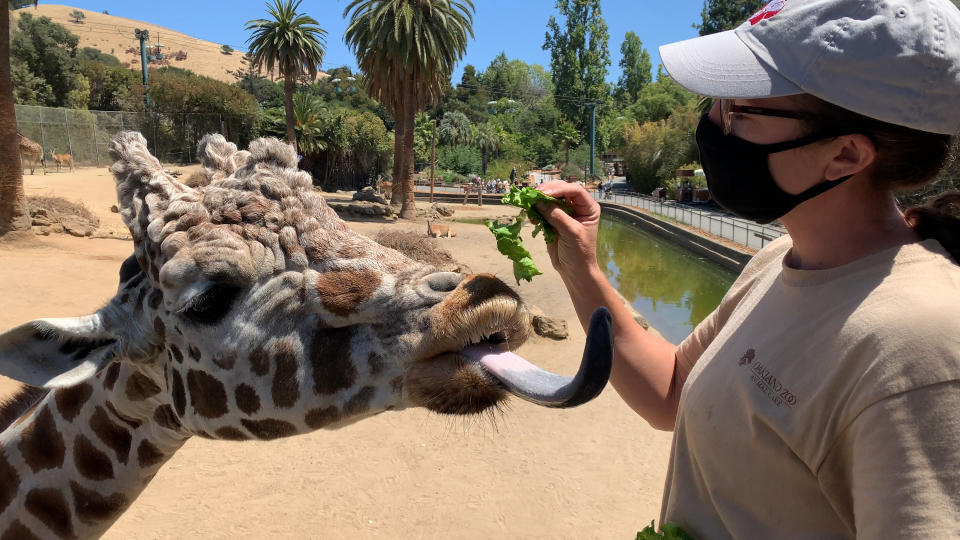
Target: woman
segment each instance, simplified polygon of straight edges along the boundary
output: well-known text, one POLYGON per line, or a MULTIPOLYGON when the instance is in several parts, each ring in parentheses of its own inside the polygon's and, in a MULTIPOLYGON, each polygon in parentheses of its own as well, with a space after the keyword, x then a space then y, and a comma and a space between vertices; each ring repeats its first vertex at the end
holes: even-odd
POLYGON ((573 204, 572 217, 552 205, 540 208, 561 237, 548 249, 584 324, 596 306, 607 305, 614 314, 616 356, 611 381, 624 400, 656 428, 675 431, 660 521, 675 522, 697 538, 952 538, 960 535, 960 196, 954 193, 904 213, 897 207, 894 192, 930 183, 946 163, 954 135, 960 130, 960 11, 947 0, 885 2, 852 0, 776 0, 736 30, 661 47, 664 65, 675 80, 695 93, 721 98, 698 127, 697 139, 712 196, 730 211, 763 224, 778 218, 791 233, 756 254, 718 307, 679 347, 645 333, 628 315, 597 265, 595 250, 600 208, 577 184, 547 183, 540 189, 573 204))

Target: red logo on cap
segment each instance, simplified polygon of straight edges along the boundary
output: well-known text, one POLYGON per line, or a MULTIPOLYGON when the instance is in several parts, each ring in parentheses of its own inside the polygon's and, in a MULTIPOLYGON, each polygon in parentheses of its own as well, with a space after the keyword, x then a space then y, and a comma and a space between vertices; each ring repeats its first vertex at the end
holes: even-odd
POLYGON ((749 19, 750 25, 755 25, 763 20, 770 19, 781 11, 785 6, 787 0, 774 0, 769 3, 755 15, 749 19))

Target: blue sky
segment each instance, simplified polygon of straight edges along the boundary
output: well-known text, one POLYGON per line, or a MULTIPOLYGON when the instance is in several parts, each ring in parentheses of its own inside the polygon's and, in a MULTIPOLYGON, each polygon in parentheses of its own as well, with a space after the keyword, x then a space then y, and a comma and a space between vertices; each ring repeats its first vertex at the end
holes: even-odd
MULTIPOLYGON (((132 2, 128 0, 73 0, 70 5, 94 11, 108 10, 110 14, 144 21, 173 29, 192 36, 244 50, 248 34, 244 29, 246 21, 266 16, 264 1, 252 0, 166 0, 162 2, 132 2)), ((482 71, 501 50, 509 57, 549 67, 549 54, 542 47, 549 17, 555 13, 555 0, 474 0, 476 11, 474 25, 475 39, 470 42, 464 60, 459 63, 453 75, 453 80, 458 83, 464 64, 472 64, 482 71)), ((698 34, 692 25, 699 22, 704 0, 601 0, 602 14, 609 27, 611 64, 608 80, 615 82, 619 76, 620 46, 627 31, 635 31, 651 54, 654 72, 659 61, 657 46, 694 37, 698 34)), ((344 65, 356 67, 355 58, 344 43, 342 37, 347 24, 341 15, 349 0, 304 0, 300 8, 315 18, 328 33, 326 58, 322 67, 327 69, 344 65)))

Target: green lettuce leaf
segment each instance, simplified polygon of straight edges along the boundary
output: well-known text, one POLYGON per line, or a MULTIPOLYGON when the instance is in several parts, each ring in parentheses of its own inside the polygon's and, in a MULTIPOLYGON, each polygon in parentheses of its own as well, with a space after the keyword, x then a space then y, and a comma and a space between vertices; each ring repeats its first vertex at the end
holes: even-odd
POLYGON ((660 529, 662 534, 655 531, 653 520, 649 526, 638 532, 636 540, 694 540, 692 536, 674 523, 669 522, 662 525, 660 529))

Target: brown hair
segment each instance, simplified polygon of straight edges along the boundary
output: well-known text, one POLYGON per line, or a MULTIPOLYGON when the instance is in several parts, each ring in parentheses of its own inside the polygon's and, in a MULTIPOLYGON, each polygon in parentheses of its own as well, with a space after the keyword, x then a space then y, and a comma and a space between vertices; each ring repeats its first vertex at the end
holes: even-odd
POLYGON ((898 193, 901 202, 918 198, 910 193, 933 185, 940 188, 920 206, 914 206, 905 210, 905 218, 917 234, 925 239, 936 239, 950 254, 956 262, 960 262, 960 191, 943 191, 944 185, 957 182, 960 169, 957 159, 958 137, 922 131, 877 120, 831 104, 809 95, 801 97, 814 113, 807 122, 811 131, 861 133, 871 138, 877 149, 877 156, 869 171, 870 179, 876 187, 898 193))

